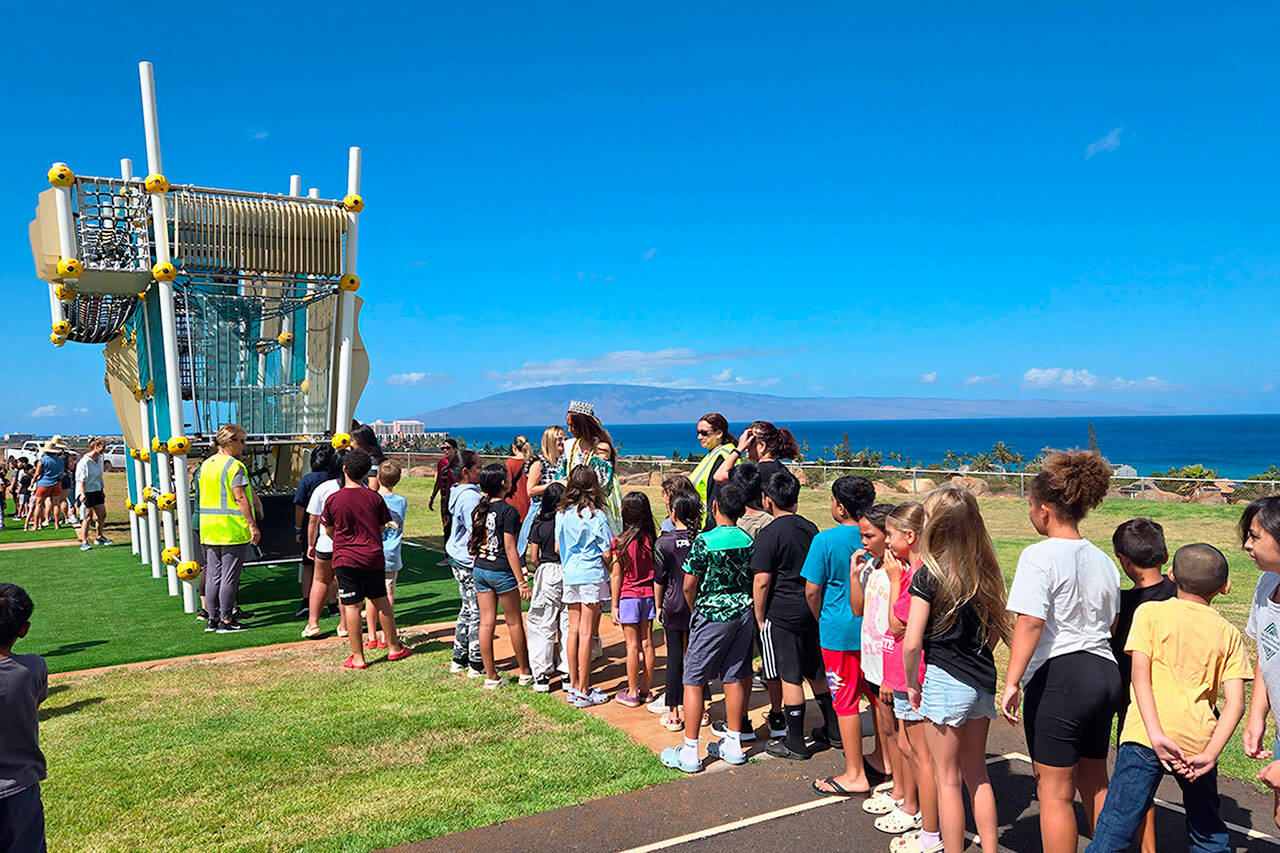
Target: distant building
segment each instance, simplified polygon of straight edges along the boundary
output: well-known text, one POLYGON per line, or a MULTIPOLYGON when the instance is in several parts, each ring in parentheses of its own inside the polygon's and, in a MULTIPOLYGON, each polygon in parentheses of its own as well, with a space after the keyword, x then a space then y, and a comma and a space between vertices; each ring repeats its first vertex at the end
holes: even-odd
POLYGON ((1136 478, 1138 474, 1137 470, 1132 466, 1125 464, 1113 466, 1113 476, 1120 478, 1136 478))
POLYGON ((376 435, 380 437, 396 435, 412 436, 413 435, 424 435, 425 424, 421 421, 405 419, 396 419, 389 423, 378 419, 369 424, 373 429, 376 435))

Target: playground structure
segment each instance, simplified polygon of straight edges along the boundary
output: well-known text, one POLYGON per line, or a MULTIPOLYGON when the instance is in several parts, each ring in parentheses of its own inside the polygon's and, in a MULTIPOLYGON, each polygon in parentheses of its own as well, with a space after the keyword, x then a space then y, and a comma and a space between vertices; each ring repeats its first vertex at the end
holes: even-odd
POLYGON ((107 387, 132 459, 128 474, 131 548, 157 579, 167 577, 169 595, 182 597, 185 612, 195 612, 201 555, 193 519, 192 474, 221 424, 236 423, 249 433, 245 453, 252 491, 266 510, 258 562, 296 561, 292 497, 310 449, 318 440, 347 445, 351 416, 368 376, 368 360, 357 332, 360 280, 356 274, 361 151, 350 147, 346 193, 342 199, 322 199, 314 187, 303 197, 299 175, 290 176, 289 194, 254 193, 169 182, 162 165, 152 63, 141 62, 140 74, 148 175, 136 179, 131 160, 122 158, 120 178, 79 176, 65 163, 54 163, 47 174, 50 188, 40 193, 30 235, 37 276, 48 284, 53 346, 71 342, 103 346, 107 387))

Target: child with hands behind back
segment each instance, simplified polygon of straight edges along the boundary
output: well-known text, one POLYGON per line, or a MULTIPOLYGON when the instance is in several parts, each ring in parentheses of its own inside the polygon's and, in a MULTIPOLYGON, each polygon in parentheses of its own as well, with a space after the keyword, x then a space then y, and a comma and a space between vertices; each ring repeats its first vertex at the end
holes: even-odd
POLYGON ((1251 678, 1240 633, 1209 606, 1215 596, 1230 592, 1227 561, 1219 550, 1204 543, 1181 547, 1174 556, 1172 576, 1179 589, 1175 599, 1147 603, 1136 611, 1125 649, 1132 657, 1132 702, 1141 714, 1127 717, 1105 803, 1099 816, 1093 840, 1085 853, 1126 852, 1164 775, 1171 772, 1182 790, 1190 847, 1199 851, 1228 851, 1228 829, 1219 814, 1216 762, 1244 711, 1244 681, 1251 678), (1227 698, 1219 715, 1216 700, 1220 687, 1227 698))

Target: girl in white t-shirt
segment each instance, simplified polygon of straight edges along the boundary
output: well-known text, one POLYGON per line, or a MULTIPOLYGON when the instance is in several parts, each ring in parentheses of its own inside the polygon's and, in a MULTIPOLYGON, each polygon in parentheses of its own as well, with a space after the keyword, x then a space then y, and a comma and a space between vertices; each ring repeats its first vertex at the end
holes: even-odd
MULTIPOLYGON (((896 771, 903 763, 897 743, 891 691, 887 702, 882 699, 884 638, 889 629, 888 615, 891 601, 890 582, 882 564, 886 543, 886 517, 893 508, 893 504, 876 504, 858 521, 864 547, 852 557, 850 585, 851 599, 855 615, 859 615, 853 593, 855 583, 862 588, 861 668, 875 717, 878 751, 882 757, 885 772, 893 780, 877 786, 861 808, 869 814, 880 815, 889 813, 902 803, 905 792, 900 776, 896 771)), ((873 755, 867 759, 874 766, 873 755)))
POLYGON ((1122 698, 1120 674, 1110 646, 1110 633, 1119 611, 1120 572, 1110 557, 1079 534, 1079 522, 1106 497, 1112 473, 1110 466, 1096 451, 1053 452, 1029 485, 1029 517, 1037 532, 1047 539, 1023 549, 1009 593, 1007 609, 1016 616, 1001 708, 1009 722, 1017 722, 1022 700, 1024 729, 1037 780, 1041 835, 1046 853, 1075 853, 1078 842, 1074 806, 1075 791, 1079 790, 1091 829, 1105 801, 1108 779, 1106 760, 1113 720, 1122 698))

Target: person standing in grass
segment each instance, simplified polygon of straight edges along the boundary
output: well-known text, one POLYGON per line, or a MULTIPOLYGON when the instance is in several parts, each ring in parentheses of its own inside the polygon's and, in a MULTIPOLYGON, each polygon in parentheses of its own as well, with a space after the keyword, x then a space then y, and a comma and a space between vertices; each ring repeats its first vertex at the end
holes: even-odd
POLYGON ((1020 556, 1008 597, 1008 608, 1016 617, 1000 710, 1010 722, 1018 722, 1023 689, 1022 720, 1037 782, 1041 835, 1046 853, 1076 853, 1078 839, 1074 800, 1079 790, 1088 824, 1092 829, 1105 801, 1108 783, 1107 760, 1112 722, 1122 700, 1119 670, 1110 646, 1111 628, 1119 613, 1120 574, 1113 560, 1079 533, 1080 521, 1106 497, 1113 470, 1095 450, 1051 453, 1028 487, 1029 520, 1044 540, 1027 547, 1020 556))
MULTIPOLYGON (((902 647, 909 705, 929 722, 924 728, 936 786, 942 849, 950 853, 961 853, 965 846, 964 788, 968 788, 982 853, 996 853, 998 826, 996 803, 986 767, 986 746, 990 723, 995 717, 996 669, 992 649, 999 642, 1008 640, 1004 577, 974 495, 959 488, 943 488, 933 492, 926 502, 928 517, 921 539, 922 565, 911 577, 909 618, 902 647), (921 660, 926 665, 924 678, 919 677, 921 660)), ((922 831, 915 844, 922 850, 938 849, 922 831)))
MULTIPOLYGON (((869 796, 871 780, 861 749, 861 722, 857 701, 861 690, 861 623, 862 603, 859 589, 856 609, 851 607, 850 572, 854 554, 863 544, 858 521, 870 509, 875 497, 874 486, 864 477, 842 476, 832 484, 830 510, 835 526, 814 535, 800 573, 809 610, 817 623, 819 645, 828 691, 815 697, 825 722, 811 732, 815 744, 844 750, 844 772, 811 783, 814 793, 831 796, 869 796)), ((768 482, 786 482, 775 472, 768 482)), ((883 781, 883 774, 873 780, 883 781)))
POLYGON ((729 430, 729 425, 725 417, 718 413, 707 413, 696 423, 696 434, 702 447, 708 451, 690 473, 689 478, 704 507, 708 507, 714 498, 714 491, 717 484, 716 475, 722 466, 735 464, 730 459, 736 452, 737 439, 729 430))
POLYGON ((458 456, 457 440, 447 437, 442 443, 442 456, 436 463, 437 471, 428 505, 429 510, 433 510, 438 495, 442 503, 440 509, 441 514, 442 530, 447 540, 452 526, 452 517, 449 509, 451 489, 458 482, 461 466, 458 456))
MULTIPOLYGON (((384 530, 382 538, 388 606, 394 613, 394 596, 399 572, 402 568, 402 548, 405 519, 407 514, 407 498, 393 491, 401 479, 402 469, 394 460, 387 459, 380 464, 377 471, 379 486, 378 494, 382 497, 392 518, 384 530)), ((376 622, 376 611, 371 602, 366 601, 365 615, 367 622, 369 638, 365 643, 365 649, 388 648, 385 635, 380 636, 376 622)))
MULTIPOLYGON (((1112 633, 1111 645, 1121 676, 1121 704, 1118 710, 1116 733, 1119 747, 1119 737, 1125 728, 1125 720, 1129 705, 1132 662, 1125 648, 1137 609, 1146 602, 1167 600, 1176 596, 1178 586, 1162 572, 1169 556, 1161 525, 1150 519, 1135 517, 1117 526, 1112 538, 1113 550, 1124 574, 1133 581, 1133 587, 1120 593, 1119 615, 1112 633)), ((1140 834, 1142 853, 1156 853, 1155 814, 1153 805, 1142 819, 1140 834)))
POLYGON ((651 688, 655 666, 655 654, 652 638, 652 622, 656 615, 654 592, 654 547, 657 538, 648 496, 637 491, 625 495, 622 502, 621 518, 624 528, 622 534, 613 541, 611 548, 611 616, 623 631, 626 648, 627 689, 618 693, 614 700, 628 708, 652 702, 651 688))
POLYGON ((475 559, 467 547, 471 536, 472 514, 480 501, 482 494, 477 482, 481 472, 482 464, 479 455, 469 450, 462 450, 459 455, 461 467, 457 484, 450 492, 449 509, 452 525, 444 543, 451 570, 459 589, 459 612, 455 621, 453 653, 450 669, 451 673, 465 672, 469 678, 484 678, 485 670, 479 644, 479 608, 473 574, 475 559))
POLYGON ((600 603, 609 595, 605 560, 613 540, 612 528, 605 507, 605 496, 596 472, 586 465, 578 465, 570 471, 556 516, 556 544, 562 560, 563 601, 569 612, 569 637, 566 643, 571 685, 565 697, 578 708, 606 703, 609 697, 597 687, 591 686, 592 664, 592 636, 600 614, 600 603))
POLYGON ((27 635, 34 606, 29 596, 20 586, 0 582, 0 718, 4 721, 0 728, 0 851, 44 851, 46 847, 44 813, 39 784, 46 776, 46 762, 39 745, 38 731, 39 717, 38 706, 48 698, 48 669, 45 661, 39 654, 13 654, 15 641, 27 635))
POLYGON ((77 532, 81 543, 81 550, 87 550, 94 544, 105 546, 113 543, 103 535, 106 516, 106 506, 101 458, 106 446, 105 440, 100 437, 91 439, 87 452, 80 459, 75 468, 75 484, 76 498, 81 508, 83 517, 77 532), (91 523, 95 530, 96 535, 91 544, 89 534, 91 523))
POLYGON ((540 452, 530 463, 527 475, 530 506, 522 524, 517 546, 520 553, 524 553, 527 546, 532 525, 538 517, 544 494, 551 484, 556 483, 558 478, 559 461, 565 441, 565 431, 563 427, 553 426, 544 430, 541 440, 540 452))
POLYGON ((1260 573, 1251 603, 1246 632, 1257 644, 1257 659, 1254 672, 1254 684, 1247 722, 1242 733, 1242 744, 1245 754, 1254 760, 1271 760, 1256 777, 1273 789, 1274 799, 1274 823, 1280 828, 1280 738, 1273 744, 1264 744, 1268 714, 1280 709, 1280 496, 1270 496, 1253 502, 1246 508, 1240 520, 1239 527, 1243 548, 1253 561, 1260 573))
POLYGON ((550 678, 558 665, 563 690, 569 683, 569 665, 566 647, 569 631, 569 615, 563 601, 563 571, 555 534, 555 521, 557 506, 564 489, 562 484, 553 481, 540 493, 536 511, 531 508, 530 517, 536 515, 528 535, 528 563, 536 567, 526 625, 531 670, 534 676, 534 691, 543 693, 550 692, 550 678))
MULTIPOLYGON (((319 620, 324 612, 326 601, 331 599, 336 602, 337 591, 333 567, 333 543, 330 530, 320 523, 325 503, 344 483, 343 466, 348 450, 344 449, 331 454, 329 477, 314 488, 307 504, 307 550, 314 563, 314 569, 308 605, 309 616, 307 625, 301 634, 304 639, 318 639, 324 634, 319 627, 319 620)), ((338 637, 348 636, 340 607, 338 637)))
POLYGON ((523 435, 516 435, 511 443, 509 459, 504 460, 510 481, 509 492, 506 501, 518 511, 522 524, 529 511, 530 501, 528 490, 529 481, 527 475, 534 460, 533 450, 527 438, 523 435))
POLYGON ((204 566, 206 605, 208 620, 205 630, 228 634, 245 628, 235 617, 236 597, 248 546, 260 542, 261 535, 250 500, 247 468, 239 458, 245 447, 246 432, 236 424, 227 424, 220 427, 213 440, 218 451, 203 461, 198 473, 198 506, 200 517, 200 536, 205 558, 204 566))
POLYGON ((530 599, 530 590, 516 546, 521 521, 517 510, 506 498, 512 488, 508 468, 501 463, 493 463, 482 468, 479 479, 481 495, 471 517, 471 535, 468 541, 468 551, 474 559, 473 578, 480 612, 479 644, 486 677, 483 688, 496 690, 506 683, 497 673, 493 647, 499 604, 502 610, 519 670, 519 684, 526 687, 534 682, 529 663, 520 601, 530 599))
POLYGON ((746 504, 742 490, 730 482, 718 487, 711 507, 718 526, 697 536, 683 565, 687 574, 684 593, 693 613, 684 671, 685 738, 682 747, 664 749, 659 758, 663 764, 691 774, 703 770, 698 751, 700 716, 692 711, 703 702, 705 685, 717 677, 723 682, 726 726, 723 738, 708 745, 707 754, 736 766, 748 761, 742 746, 742 726, 751 687, 755 622, 753 609, 751 560, 753 541, 736 524, 746 504))
POLYGON ((295 538, 302 552, 299 576, 302 598, 301 608, 295 613, 295 617, 306 618, 310 615, 309 597, 315 573, 315 560, 308 543, 308 518, 307 507, 316 488, 329 479, 335 451, 330 443, 326 442, 315 445, 310 454, 310 471, 301 478, 294 497, 295 529, 295 538))
POLYGON ((397 661, 409 657, 413 650, 402 645, 398 636, 394 617, 387 597, 382 542, 383 531, 393 522, 387 505, 377 493, 366 486, 372 459, 365 451, 352 447, 343 462, 344 485, 325 500, 321 521, 330 531, 333 541, 333 566, 338 585, 338 597, 348 631, 351 653, 343 664, 344 668, 362 670, 367 666, 361 641, 362 628, 361 605, 368 598, 377 612, 389 649, 388 660, 397 661))

